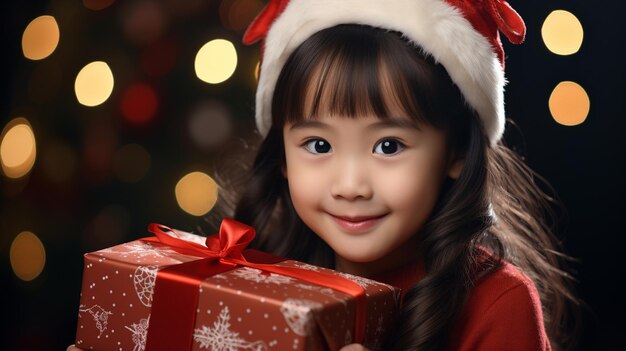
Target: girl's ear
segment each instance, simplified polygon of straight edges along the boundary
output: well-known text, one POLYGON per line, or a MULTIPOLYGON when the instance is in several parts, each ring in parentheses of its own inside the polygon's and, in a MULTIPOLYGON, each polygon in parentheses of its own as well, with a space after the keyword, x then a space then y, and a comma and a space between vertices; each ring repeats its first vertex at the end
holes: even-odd
POLYGON ((463 168, 464 163, 464 159, 462 158, 457 158, 457 159, 453 161, 454 162, 450 164, 448 168, 448 176, 454 180, 458 179, 463 168))

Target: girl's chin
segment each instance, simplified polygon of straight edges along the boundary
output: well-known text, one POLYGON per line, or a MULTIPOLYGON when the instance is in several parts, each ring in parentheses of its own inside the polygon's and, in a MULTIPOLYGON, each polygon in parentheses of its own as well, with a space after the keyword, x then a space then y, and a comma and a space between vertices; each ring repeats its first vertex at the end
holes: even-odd
POLYGON ((334 249, 337 256, 346 263, 354 265, 363 265, 372 263, 378 261, 383 257, 382 253, 378 251, 360 250, 357 247, 352 249, 344 250, 340 250, 334 249))

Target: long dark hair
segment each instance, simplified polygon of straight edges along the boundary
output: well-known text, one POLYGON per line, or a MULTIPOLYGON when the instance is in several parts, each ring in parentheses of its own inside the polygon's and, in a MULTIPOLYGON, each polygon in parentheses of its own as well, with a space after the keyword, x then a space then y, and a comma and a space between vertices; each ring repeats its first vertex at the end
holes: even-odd
MULTIPOLYGON (((390 98, 399 103, 411 117, 447 132, 449 154, 463 158, 464 164, 459 179, 446 181, 431 216, 421 230, 421 251, 427 276, 407 291, 394 335, 388 340, 386 349, 409 350, 433 350, 442 348, 472 288, 480 278, 499 268, 505 259, 527 274, 537 286, 542 303, 545 326, 554 350, 568 346, 567 333, 562 328, 570 303, 577 301, 570 286, 572 278, 564 269, 560 245, 544 220, 551 210, 550 199, 535 183, 539 179, 516 154, 501 143, 490 147, 476 114, 466 103, 444 68, 398 33, 361 25, 340 25, 319 32, 310 37, 291 54, 277 81, 272 103, 272 128, 262 142, 241 192, 234 200, 234 218, 255 227, 258 234, 253 244, 256 248, 286 257, 332 268, 334 264, 334 253, 297 215, 291 202, 287 183, 282 173, 285 162, 282 128, 286 123, 327 113, 353 117, 366 113, 389 119, 388 106, 390 98), (486 261, 479 260, 479 248, 487 249, 494 258, 486 261)), ((236 186, 231 183, 225 186, 232 190, 236 186)))

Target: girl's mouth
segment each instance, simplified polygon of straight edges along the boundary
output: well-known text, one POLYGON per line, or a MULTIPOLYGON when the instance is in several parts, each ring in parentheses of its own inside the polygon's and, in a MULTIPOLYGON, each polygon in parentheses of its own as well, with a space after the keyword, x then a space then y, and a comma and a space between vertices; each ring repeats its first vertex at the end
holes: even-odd
POLYGON ((374 216, 360 216, 354 217, 340 216, 336 216, 331 214, 331 216, 337 225, 346 231, 355 233, 368 231, 378 225, 387 214, 380 215, 374 216))

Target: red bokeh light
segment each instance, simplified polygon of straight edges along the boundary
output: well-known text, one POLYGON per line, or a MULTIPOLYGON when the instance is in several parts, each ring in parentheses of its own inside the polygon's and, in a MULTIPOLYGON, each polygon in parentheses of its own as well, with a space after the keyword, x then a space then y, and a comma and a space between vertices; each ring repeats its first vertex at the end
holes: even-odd
POLYGON ((116 0, 83 0, 83 3, 86 8, 96 11, 104 9, 110 6, 116 0))
POLYGON ((134 124, 146 124, 154 118, 158 107, 158 101, 156 93, 150 85, 143 83, 137 83, 130 86, 123 95, 121 105, 122 114, 126 120, 134 124))

